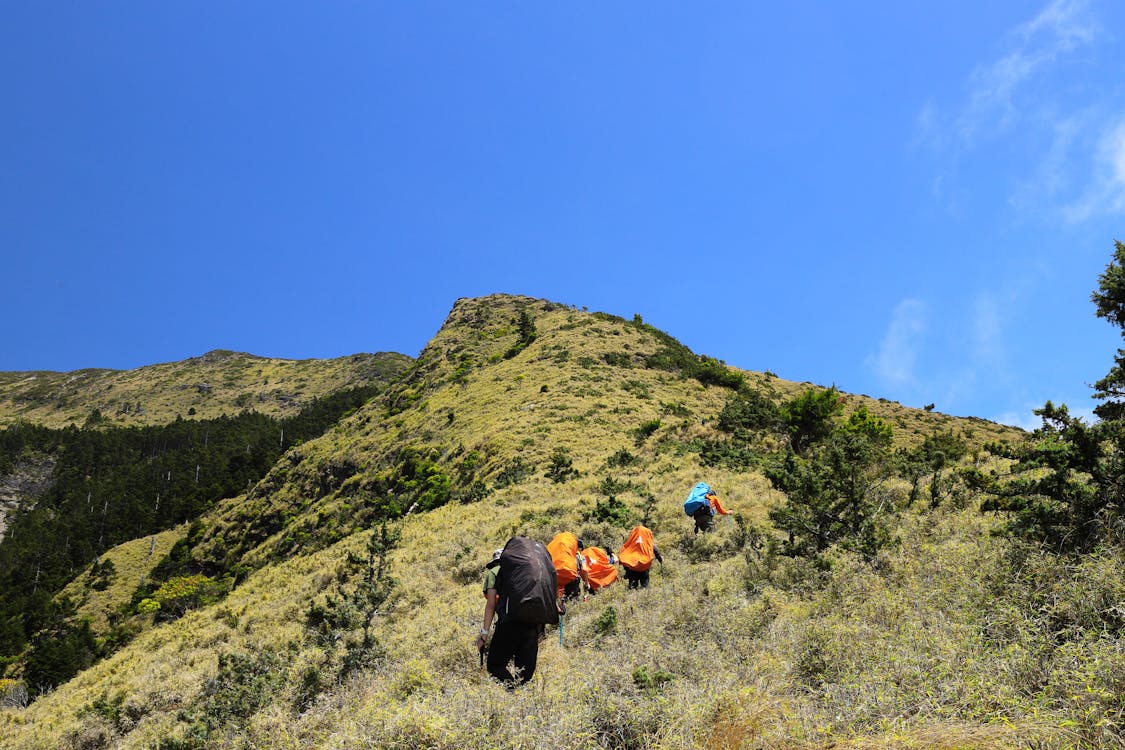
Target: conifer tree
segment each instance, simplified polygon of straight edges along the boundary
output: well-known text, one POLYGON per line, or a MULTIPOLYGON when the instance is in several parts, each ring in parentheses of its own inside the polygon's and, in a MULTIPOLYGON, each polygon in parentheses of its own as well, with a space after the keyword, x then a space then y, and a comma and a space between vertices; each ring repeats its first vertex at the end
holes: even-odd
MULTIPOLYGON (((1107 375, 1096 383, 1094 396, 1103 401, 1094 411, 1102 420, 1092 424, 1070 414, 1066 406, 1048 402, 1035 413, 1042 418, 1042 426, 1034 432, 1026 444, 1017 446, 995 445, 988 447, 993 453, 1014 460, 1009 476, 998 478, 971 471, 967 476, 973 484, 989 494, 981 509, 1009 515, 1009 532, 1040 542, 1057 553, 1080 553, 1090 551, 1101 545, 1125 541, 1125 351, 1118 349, 1113 366, 1107 375)), ((1125 337, 1125 245, 1118 241, 1112 258, 1092 295, 1097 314, 1119 328, 1125 337)))

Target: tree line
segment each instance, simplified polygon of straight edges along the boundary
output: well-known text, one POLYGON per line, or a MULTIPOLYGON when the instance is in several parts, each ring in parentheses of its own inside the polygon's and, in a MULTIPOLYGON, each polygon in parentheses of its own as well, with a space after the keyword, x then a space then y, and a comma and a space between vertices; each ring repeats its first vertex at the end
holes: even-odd
POLYGON ((196 519, 221 499, 239 495, 261 479, 287 448, 317 436, 372 397, 380 389, 368 386, 344 390, 317 399, 292 417, 279 419, 252 412, 200 421, 179 419, 169 425, 142 427, 101 427, 95 413, 84 428, 52 429, 24 423, 0 431, 0 472, 12 473, 28 458, 49 457, 55 461, 52 482, 44 494, 14 511, 0 546, 0 670, 17 661, 33 641, 25 666, 25 679, 32 688, 58 684, 88 664, 100 648, 87 628, 70 621, 74 606, 55 597, 70 580, 113 546, 196 519))

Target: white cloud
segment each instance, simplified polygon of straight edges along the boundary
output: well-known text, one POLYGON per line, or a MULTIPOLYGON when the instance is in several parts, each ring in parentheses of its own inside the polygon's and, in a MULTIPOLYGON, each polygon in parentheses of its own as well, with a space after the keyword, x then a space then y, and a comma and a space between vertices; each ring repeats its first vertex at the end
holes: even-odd
POLYGON ((1080 146, 1079 139, 1089 128, 1089 116, 1083 113, 1049 122, 1050 136, 1050 147, 1046 150, 1032 174, 1017 187, 1010 200, 1012 207, 1035 212, 1044 203, 1054 203, 1059 197, 1074 189, 1077 178, 1075 166, 1083 160, 1075 158, 1075 151, 1080 146))
POLYGON ((1004 360, 1003 315, 1003 306, 994 294, 982 294, 974 301, 972 338, 975 358, 978 362, 996 364, 1004 360))
POLYGON ((1086 3, 1081 0, 1055 0, 1031 20, 1015 28, 1009 36, 1014 41, 1011 49, 995 61, 978 67, 970 76, 970 91, 967 103, 955 120, 955 129, 966 143, 971 143, 983 132, 993 131, 1002 133, 1024 118, 1018 96, 1022 88, 1062 56, 1094 41, 1099 33, 1099 28, 1086 13, 1086 3))
POLYGON ((1089 185, 1077 199, 1062 208, 1063 215, 1066 220, 1076 224, 1098 215, 1113 214, 1125 212, 1125 116, 1105 130, 1098 139, 1093 158, 1092 173, 1089 185))
POLYGON ((903 300, 896 306, 877 353, 867 358, 866 363, 886 386, 899 387, 915 384, 917 380, 915 371, 916 363, 926 325, 926 309, 924 303, 918 300, 909 298, 903 300))

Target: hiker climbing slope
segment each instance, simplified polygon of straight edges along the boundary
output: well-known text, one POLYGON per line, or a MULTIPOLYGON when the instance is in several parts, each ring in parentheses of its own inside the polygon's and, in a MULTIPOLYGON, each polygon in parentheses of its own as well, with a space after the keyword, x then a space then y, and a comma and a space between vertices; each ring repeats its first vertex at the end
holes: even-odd
POLYGON ((483 622, 477 638, 477 648, 482 651, 487 647, 487 671, 510 689, 531 679, 536 669, 539 639, 545 625, 559 623, 559 612, 556 594, 556 574, 550 555, 541 543, 524 537, 512 537, 502 550, 498 550, 486 567, 484 584, 485 606, 483 622), (490 644, 488 638, 494 616, 497 622, 490 644))
POLYGON ((580 553, 583 562, 581 574, 588 590, 592 594, 618 580, 618 573, 614 556, 603 549, 596 547, 585 547, 580 553))
POLYGON ((547 548, 554 565, 557 576, 558 595, 560 599, 572 598, 578 596, 581 590, 581 570, 583 563, 579 552, 582 547, 580 540, 571 532, 560 532, 548 543, 547 548))
POLYGON ((718 496, 706 482, 699 482, 692 489, 684 503, 684 512, 695 521, 694 533, 706 532, 710 530, 713 518, 716 513, 729 516, 730 512, 723 507, 718 496))
POLYGON ((625 571, 625 576, 629 589, 648 586, 650 570, 654 560, 663 563, 663 558, 655 544, 652 531, 642 524, 633 528, 618 553, 617 557, 625 571))

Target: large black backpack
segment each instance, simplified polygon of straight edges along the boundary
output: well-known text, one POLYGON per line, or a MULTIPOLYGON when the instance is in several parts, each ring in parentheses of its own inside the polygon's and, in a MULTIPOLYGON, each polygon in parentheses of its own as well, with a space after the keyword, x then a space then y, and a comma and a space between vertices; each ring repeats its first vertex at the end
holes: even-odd
POLYGON ((550 555, 542 543, 525 537, 513 537, 506 544, 500 557, 497 584, 499 596, 497 610, 500 620, 539 624, 558 624, 559 617, 556 601, 557 574, 550 555))

